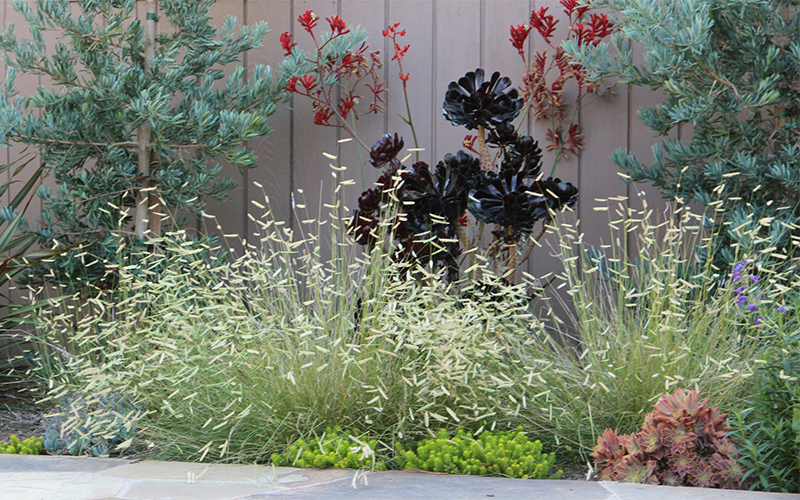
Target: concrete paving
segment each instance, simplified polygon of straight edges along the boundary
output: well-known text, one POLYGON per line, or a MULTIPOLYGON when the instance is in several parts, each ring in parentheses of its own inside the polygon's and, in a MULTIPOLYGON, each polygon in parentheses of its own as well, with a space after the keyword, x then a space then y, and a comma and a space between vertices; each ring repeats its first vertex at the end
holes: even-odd
POLYGON ((0 500, 278 500, 282 499, 309 500, 372 499, 381 500, 432 499, 485 500, 489 499, 564 500, 569 499, 592 500, 659 500, 676 499, 699 500, 800 500, 800 495, 625 484, 620 483, 558 480, 525 480, 439 474, 405 471, 367 472, 339 469, 299 469, 282 467, 208 464, 67 457, 0 455, 0 500))

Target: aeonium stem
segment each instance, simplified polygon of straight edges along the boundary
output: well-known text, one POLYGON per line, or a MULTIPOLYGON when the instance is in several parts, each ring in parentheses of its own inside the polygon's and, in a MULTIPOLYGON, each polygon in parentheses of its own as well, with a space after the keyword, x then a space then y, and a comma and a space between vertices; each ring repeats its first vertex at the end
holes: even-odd
POLYGON ((481 125, 478 125, 478 137, 481 156, 481 166, 485 172, 486 171, 493 170, 490 160, 490 156, 485 136, 486 134, 485 128, 481 125))
POLYGON ((508 265, 509 269, 507 273, 510 286, 516 283, 518 265, 517 264, 517 244, 513 243, 507 247, 509 255, 508 260, 508 265))
POLYGON ((530 239, 525 252, 521 256, 520 260, 518 261, 517 266, 521 266, 530 256, 532 252, 533 248, 540 239, 545 235, 549 222, 545 220, 541 229, 537 234, 530 239))

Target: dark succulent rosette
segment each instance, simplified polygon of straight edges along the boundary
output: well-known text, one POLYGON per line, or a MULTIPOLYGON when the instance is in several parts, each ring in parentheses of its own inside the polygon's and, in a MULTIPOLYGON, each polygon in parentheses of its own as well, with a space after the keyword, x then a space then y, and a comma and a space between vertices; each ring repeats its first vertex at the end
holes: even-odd
POLYGON ((495 72, 489 81, 484 81, 484 71, 481 67, 473 72, 469 72, 457 82, 451 82, 448 86, 443 105, 443 116, 454 125, 462 125, 471 130, 481 126, 492 130, 499 125, 513 120, 518 114, 523 105, 523 99, 518 98, 518 91, 512 87, 511 80, 507 77, 501 77, 499 72, 495 72))
POLYGON ((469 210, 480 222, 497 224, 503 228, 495 233, 495 237, 501 237, 509 243, 515 242, 531 232, 534 225, 538 220, 550 218, 550 211, 573 206, 577 199, 577 189, 569 183, 563 183, 558 179, 549 178, 543 181, 534 181, 526 185, 527 169, 522 169, 515 172, 511 169, 506 169, 497 174, 488 173, 483 183, 469 191, 469 210))
POLYGON ((448 238, 455 236, 455 225, 467 206, 468 198, 468 187, 465 177, 458 168, 451 168, 449 164, 439 163, 433 175, 426 164, 419 162, 418 167, 412 170, 403 181, 401 202, 407 218, 406 225, 412 232, 420 234, 429 232, 434 235, 442 235, 448 238))
POLYGON ((504 122, 497 125, 494 130, 490 130, 487 136, 487 143, 491 145, 502 147, 514 143, 517 139, 518 135, 515 131, 514 125, 509 122, 504 122))
POLYGON ((404 146, 404 140, 395 133, 393 137, 391 134, 386 134, 374 144, 370 152, 370 162, 374 167, 379 168, 388 164, 396 169, 400 162, 396 158, 404 146))
POLYGON ((445 155, 444 159, 437 164, 437 169, 443 168, 447 167, 455 171, 459 171, 466 181, 470 190, 475 185, 483 174, 480 164, 480 159, 469 154, 460 149, 455 155, 449 153, 445 155))
POLYGON ((568 182, 563 182, 558 178, 549 177, 545 180, 535 181, 533 186, 536 191, 548 199, 549 206, 553 211, 562 210, 567 207, 574 208, 578 198, 578 188, 568 182))
POLYGON ((537 177, 541 171, 542 151, 539 147, 537 142, 530 136, 525 135, 517 137, 504 148, 503 159, 500 166, 501 170, 510 169, 515 172, 521 169, 525 170, 525 177, 537 177))

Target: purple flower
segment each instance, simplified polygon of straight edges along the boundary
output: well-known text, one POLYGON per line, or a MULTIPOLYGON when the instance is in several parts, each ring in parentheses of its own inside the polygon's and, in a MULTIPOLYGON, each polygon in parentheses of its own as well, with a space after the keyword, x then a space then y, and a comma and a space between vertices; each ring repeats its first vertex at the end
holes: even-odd
POLYGON ((754 275, 751 275, 750 277, 754 284, 759 282, 759 280, 758 276, 754 275))
POLYGON ((760 325, 763 319, 763 317, 759 316, 755 318, 754 324, 756 325, 760 325))
POLYGON ((754 304, 750 304, 746 306, 749 311, 752 312, 758 309, 758 305, 754 304))
POLYGON ((735 264, 732 273, 732 283, 736 283, 740 281, 742 277, 742 271, 744 268, 749 262, 748 260, 744 260, 735 264))
POLYGON ((781 305, 776 308, 776 312, 787 312, 787 308, 783 305, 781 305))
POLYGON ((739 307, 741 307, 747 302, 748 298, 748 296, 743 295, 739 295, 736 300, 739 307))
POLYGON ((741 293, 745 291, 747 287, 746 286, 742 286, 736 289, 735 288, 735 293, 736 291, 737 295, 741 295, 741 293))

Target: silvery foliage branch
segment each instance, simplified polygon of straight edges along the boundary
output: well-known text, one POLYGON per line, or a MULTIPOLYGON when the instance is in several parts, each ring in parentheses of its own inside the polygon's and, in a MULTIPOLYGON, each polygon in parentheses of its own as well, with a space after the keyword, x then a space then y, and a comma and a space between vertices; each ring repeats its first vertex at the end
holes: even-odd
POLYGON ((39 0, 34 7, 20 0, 12 4, 28 25, 30 37, 17 38, 13 24, 0 31, 0 42, 9 70, 0 95, 0 143, 17 142, 36 146, 41 159, 58 184, 56 192, 41 188, 38 192, 46 204, 38 234, 41 244, 52 248, 85 239, 83 262, 68 257, 52 265, 56 282, 74 282, 75 277, 102 288, 113 285, 113 276, 108 276, 103 261, 116 259, 121 236, 130 239, 130 211, 139 190, 146 189, 161 203, 162 212, 202 211, 208 198, 222 199, 236 185, 232 179, 221 179, 221 159, 242 169, 256 167, 257 158, 244 142, 271 133, 267 118, 275 112, 275 104, 283 99, 284 75, 273 76, 271 69, 257 64, 245 80, 245 69, 240 65, 243 52, 260 46, 269 29, 264 22, 237 28, 235 17, 227 17, 217 29, 208 13, 213 0, 194 1, 159 0, 159 21, 170 28, 155 36, 153 59, 146 65, 144 22, 136 17, 136 0, 82 0, 71 10, 69 0, 39 0), (137 167, 137 128, 146 123, 150 129, 151 175, 146 180, 137 167), (17 75, 40 76, 43 85, 21 96, 14 84, 17 75), (56 33, 56 43, 45 37, 48 32, 56 33))
POLYGON ((652 147, 654 161, 648 165, 638 156, 621 148, 611 156, 629 182, 649 182, 660 188, 665 198, 683 203, 698 203, 717 212, 705 222, 721 231, 723 237, 714 255, 719 265, 736 261, 736 244, 771 250, 779 260, 793 253, 795 236, 788 224, 796 222, 800 191, 800 11, 795 0, 689 0, 678 2, 634 0, 607 0, 604 4, 619 13, 619 32, 607 43, 580 47, 569 41, 563 47, 587 69, 592 79, 617 76, 621 82, 663 92, 662 103, 638 110, 638 117, 664 141, 652 147), (643 63, 634 60, 631 41, 645 50, 643 63), (666 136, 683 126, 680 138, 666 136))

